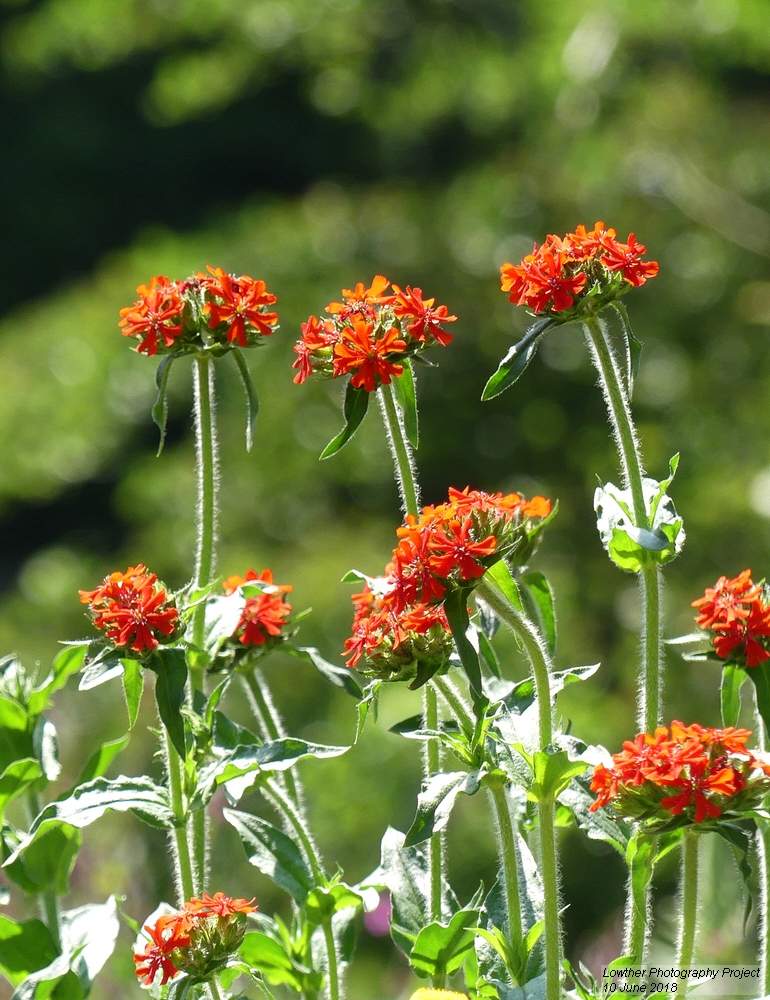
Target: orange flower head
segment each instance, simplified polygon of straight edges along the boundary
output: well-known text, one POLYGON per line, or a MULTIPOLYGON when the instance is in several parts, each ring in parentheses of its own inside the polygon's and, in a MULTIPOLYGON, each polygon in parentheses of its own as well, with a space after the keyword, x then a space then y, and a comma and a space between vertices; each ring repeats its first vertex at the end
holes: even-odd
POLYGON ((209 326, 212 332, 225 325, 225 335, 227 342, 244 348, 250 346, 247 334, 264 337, 273 333, 278 320, 277 313, 265 310, 267 306, 274 304, 277 300, 275 295, 266 291, 266 282, 245 276, 236 277, 226 273, 220 268, 212 268, 209 264, 207 268, 211 276, 207 284, 209 299, 204 306, 204 314, 208 316, 209 326))
POLYGON ((283 601, 279 593, 262 592, 258 597, 248 597, 233 635, 243 646, 258 647, 282 636, 282 632, 292 609, 291 605, 283 601))
POLYGON ((180 321, 184 307, 184 303, 176 284, 163 276, 156 276, 151 279, 150 285, 140 285, 137 289, 139 297, 133 305, 120 310, 121 319, 119 325, 122 329, 123 335, 141 340, 136 351, 152 356, 156 355, 160 347, 171 348, 184 329, 180 321))
POLYGON ((385 331, 381 337, 375 337, 373 324, 356 318, 352 327, 343 327, 340 340, 334 345, 334 376, 352 373, 351 386, 364 388, 368 392, 373 392, 378 384, 389 385, 393 376, 401 376, 404 366, 392 362, 391 355, 402 353, 406 348, 406 344, 395 327, 385 331))
POLYGON ((501 266, 501 289, 508 294, 512 303, 526 306, 535 314, 569 314, 562 317, 566 322, 573 319, 590 290, 595 303, 600 307, 615 299, 630 287, 639 287, 659 272, 658 262, 641 260, 647 249, 637 242, 634 234, 629 235, 627 243, 618 242, 616 231, 600 221, 590 231, 582 224, 564 237, 549 235, 541 246, 537 246, 516 265, 508 262, 501 266))
POLYGON ((230 595, 245 584, 252 583, 260 585, 265 593, 290 593, 293 589, 292 585, 278 585, 274 583, 272 570, 267 568, 259 574, 253 569, 247 570, 244 576, 233 575, 224 580, 222 585, 225 594, 230 595))
POLYGON ((185 911, 193 917, 217 917, 221 919, 225 919, 238 914, 246 914, 254 912, 258 909, 253 898, 249 900, 230 897, 220 891, 211 896, 204 892, 201 899, 193 897, 185 906, 185 911))
POLYGON ((165 590, 158 582, 155 574, 149 573, 142 564, 130 568, 124 573, 111 573, 94 591, 79 591, 81 603, 88 604, 94 626, 103 632, 118 647, 126 647, 137 653, 150 652, 159 645, 159 638, 165 638, 173 634, 177 628, 179 615, 177 609, 169 599, 165 590))
POLYGON ((453 340, 452 335, 442 329, 442 324, 456 321, 457 317, 449 314, 447 306, 443 305, 434 308, 435 298, 423 299, 421 289, 407 286, 404 293, 395 283, 393 287, 395 294, 392 300, 393 310, 397 318, 407 320, 407 331, 419 342, 427 343, 431 338, 442 346, 446 346, 453 340))
POLYGON ((754 584, 751 578, 751 569, 746 569, 733 579, 721 576, 713 587, 707 588, 703 597, 692 602, 692 606, 700 610, 696 620, 697 624, 704 628, 710 628, 717 624, 730 624, 738 619, 744 620, 748 618, 751 605, 761 600, 761 587, 754 584))
POLYGON ((173 953, 180 949, 189 948, 190 939, 182 913, 160 916, 154 925, 146 925, 143 929, 150 939, 144 951, 134 955, 135 971, 138 978, 148 987, 153 984, 159 971, 162 975, 160 986, 165 986, 180 970, 172 960, 173 953))

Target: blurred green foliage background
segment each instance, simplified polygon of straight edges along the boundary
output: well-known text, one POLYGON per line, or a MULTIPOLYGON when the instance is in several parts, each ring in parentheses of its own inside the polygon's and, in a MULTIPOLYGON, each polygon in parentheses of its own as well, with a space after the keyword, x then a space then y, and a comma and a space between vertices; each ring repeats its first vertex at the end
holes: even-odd
MULTIPOLYGON (((153 273, 183 276, 210 263, 265 279, 278 297, 282 329, 249 359, 262 404, 253 455, 244 452, 244 407, 234 365, 219 365, 222 454, 221 571, 272 566, 278 580, 293 583, 295 607, 314 607, 301 638, 335 659, 350 628, 349 588, 337 582, 351 565, 376 574, 387 560, 400 512, 383 433, 374 410, 350 447, 323 465, 316 456, 341 423, 338 384, 293 385, 290 364, 299 324, 347 286, 378 273, 422 288, 459 315, 453 345, 418 375, 423 437, 418 458, 425 502, 439 502, 449 485, 544 492, 562 505, 536 561, 557 587, 561 666, 603 661, 596 677, 564 694, 559 705, 577 734, 615 750, 632 732, 639 608, 635 584, 609 564, 595 531, 591 499, 596 480, 618 479, 600 396, 577 328, 553 331, 520 384, 492 403, 478 402, 484 382, 528 320, 499 291, 497 267, 529 251, 534 240, 598 219, 637 236, 661 264, 660 277, 626 299, 645 351, 635 401, 649 472, 660 478, 676 450, 683 456, 673 493, 689 534, 683 555, 667 572, 668 635, 691 631, 690 601, 719 574, 770 568, 770 17, 765 0, 653 0, 549 4, 528 0, 6 0, 1 8, 0 109, 5 150, 0 166, 5 237, 0 248, 0 648, 48 665, 59 640, 87 634, 77 587, 91 587, 109 570, 142 560, 175 587, 191 575, 194 493, 189 374, 182 362, 172 372, 169 440, 159 460, 151 417, 155 363, 133 353, 117 329, 117 311, 153 273)), ((420 780, 416 747, 386 730, 416 709, 416 694, 393 689, 384 696, 380 721, 345 758, 309 764, 304 772, 320 843, 354 881, 375 867, 383 829, 408 825, 420 780)), ((140 919, 171 893, 162 837, 125 818, 109 817, 89 830, 73 879, 72 905, 122 891, 128 912, 140 919)), ((616 856, 568 830, 563 841, 568 951, 597 964, 618 948, 624 874, 616 856)), ((296 662, 275 655, 267 669, 292 732, 333 743, 353 737, 353 703, 296 662)), ((63 748, 63 787, 93 746, 126 728, 119 692, 110 685, 84 694, 66 690, 54 713, 63 748)), ((490 815, 480 797, 460 802, 450 837, 452 878, 462 898, 495 876, 490 815)), ((389 942, 364 933, 351 981, 352 1000, 407 995, 411 981, 389 942)), ((716 723, 718 671, 669 658, 666 716, 716 723)), ((244 860, 232 829, 217 823, 212 887, 259 898, 263 909, 286 906, 244 860)), ((742 937, 737 884, 722 877, 707 907, 703 938, 711 954, 724 960, 752 954, 742 937)), ((128 933, 93 996, 135 996, 128 933)), ((127 774, 154 767, 151 735, 140 728, 119 764, 127 774)), ((661 949, 671 907, 673 870, 660 877, 661 949)), ((523 670, 502 636, 510 676, 523 670)), ((714 844, 710 864, 721 872, 728 861, 714 844)))

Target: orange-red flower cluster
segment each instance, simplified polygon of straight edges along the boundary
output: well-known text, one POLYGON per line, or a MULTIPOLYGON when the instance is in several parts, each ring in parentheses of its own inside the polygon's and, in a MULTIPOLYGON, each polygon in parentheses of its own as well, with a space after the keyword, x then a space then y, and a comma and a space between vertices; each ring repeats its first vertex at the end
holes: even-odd
POLYGON ((313 373, 334 377, 351 375, 351 386, 372 392, 381 384, 387 385, 403 373, 403 359, 437 344, 445 346, 453 339, 442 325, 456 320, 444 305, 434 306, 435 298, 423 299, 422 289, 409 287, 403 290, 379 274, 368 288, 359 282, 354 289, 342 289, 343 302, 332 302, 326 306, 327 318, 310 317, 301 327, 302 336, 294 348, 297 357, 293 365, 298 371, 293 381, 300 384, 313 373), (392 294, 385 294, 391 286, 392 294))
POLYGON ((717 729, 673 721, 670 728, 660 727, 653 734, 643 733, 624 743, 622 751, 614 755, 612 769, 600 764, 594 772, 590 788, 598 795, 590 810, 611 806, 617 814, 633 819, 648 820, 658 826, 671 821, 672 817, 681 817, 680 822, 700 823, 716 819, 724 814, 736 815, 754 806, 770 787, 770 766, 746 747, 751 732, 736 728, 717 729))
POLYGON ((535 314, 544 312, 559 313, 572 310, 575 303, 589 296, 600 295, 602 305, 623 293, 629 286, 638 287, 657 274, 659 269, 658 262, 641 260, 647 247, 637 242, 634 234, 630 234, 627 243, 618 242, 616 230, 605 228, 604 222, 597 222, 590 232, 582 225, 564 237, 549 235, 540 247, 535 244, 533 251, 517 265, 506 263, 501 267, 501 287, 515 305, 525 305, 535 314))
POLYGON ((696 621, 700 628, 712 631, 714 650, 719 658, 747 667, 755 667, 770 657, 770 607, 765 602, 763 586, 755 584, 751 578, 751 569, 746 569, 732 580, 722 575, 713 587, 707 588, 703 597, 691 603, 699 611, 696 621))
POLYGON ((278 321, 278 314, 267 309, 277 301, 275 296, 266 290, 265 282, 246 276, 231 275, 218 268, 207 267, 208 274, 199 273, 183 281, 174 281, 164 276, 153 277, 149 285, 141 285, 136 289, 139 297, 133 305, 120 310, 120 326, 124 335, 140 340, 137 351, 152 356, 158 353, 181 352, 213 346, 236 345, 242 347, 254 346, 260 338, 271 334, 278 321))
POLYGON ((397 530, 399 541, 376 593, 369 587, 353 597, 355 612, 352 636, 345 643, 351 667, 365 657, 368 664, 404 667, 404 656, 411 656, 411 660, 430 658, 428 650, 422 650, 417 637, 424 636, 441 643, 441 654, 446 659, 451 651, 448 635, 448 625, 441 605, 450 589, 473 587, 493 563, 505 555, 524 563, 531 553, 541 523, 551 512, 551 501, 538 496, 527 502, 520 494, 490 494, 467 487, 461 491, 450 488, 447 503, 424 508, 419 518, 407 516, 405 525, 397 530))
POLYGON ((80 602, 88 605, 95 627, 103 632, 117 647, 127 647, 138 653, 155 650, 159 643, 159 638, 169 637, 176 629, 178 621, 178 611, 170 601, 164 588, 158 582, 156 575, 148 572, 144 565, 139 564, 135 567, 129 567, 125 573, 115 572, 106 577, 94 591, 79 591, 80 602))
POLYGON ((192 898, 180 911, 160 916, 155 923, 144 927, 149 940, 143 951, 134 955, 137 976, 147 987, 154 983, 159 972, 161 976, 160 986, 165 985, 181 971, 194 972, 201 976, 205 976, 209 966, 236 950, 243 938, 244 924, 241 916, 255 911, 254 900, 236 899, 218 891, 213 897, 204 893, 202 898, 192 898))
POLYGON ((244 577, 232 576, 223 581, 223 588, 226 594, 231 594, 245 584, 254 584, 261 592, 255 596, 248 596, 233 636, 242 645, 252 647, 265 645, 270 639, 280 637, 283 629, 292 610, 292 606, 283 600, 281 595, 292 591, 292 585, 276 585, 273 581, 273 575, 270 569, 266 569, 260 574, 249 568, 244 577))

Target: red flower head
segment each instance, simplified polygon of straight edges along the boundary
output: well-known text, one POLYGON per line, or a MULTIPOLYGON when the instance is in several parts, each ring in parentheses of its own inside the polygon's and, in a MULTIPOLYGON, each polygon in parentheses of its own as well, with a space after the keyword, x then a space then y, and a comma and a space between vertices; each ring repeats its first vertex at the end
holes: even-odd
POLYGON ((728 819, 741 815, 755 806, 768 793, 768 765, 745 747, 751 732, 731 728, 715 729, 694 724, 689 727, 675 720, 669 729, 661 726, 654 734, 639 734, 634 741, 624 743, 622 752, 614 755, 612 767, 596 766, 590 788, 598 795, 590 810, 611 806, 617 814, 632 819, 648 821, 652 830, 670 826, 674 818, 681 817, 681 821, 698 824, 726 815, 728 819))
POLYGON ((222 585, 225 594, 229 595, 233 593, 244 584, 253 583, 260 586, 265 593, 290 593, 293 589, 292 585, 278 585, 274 583, 272 570, 264 569, 260 575, 253 569, 247 570, 244 576, 233 575, 224 580, 222 585))
POLYGON ((715 652, 718 657, 751 668, 769 658, 770 634, 770 608, 765 605, 762 584, 756 585, 751 578, 751 569, 746 569, 734 579, 720 577, 714 586, 706 589, 704 596, 691 603, 698 611, 697 624, 711 632, 715 652))
POLYGON ((206 266, 212 277, 206 281, 209 298, 204 307, 204 313, 208 316, 210 329, 215 330, 224 323, 227 327, 225 334, 228 342, 243 347, 249 347, 248 332, 261 337, 270 335, 278 321, 278 313, 266 311, 266 307, 277 302, 276 296, 267 292, 265 282, 245 276, 238 277, 225 273, 222 269, 206 266))
POLYGON ((184 916, 180 914, 160 916, 154 925, 146 925, 143 930, 148 934, 150 941, 143 952, 134 955, 136 976, 147 986, 152 985, 158 972, 162 972, 161 986, 163 986, 180 971, 170 957, 175 950, 189 947, 190 939, 184 916))
POLYGON ((402 353, 406 348, 406 342, 400 338, 400 333, 395 327, 388 330, 380 337, 375 337, 373 324, 356 318, 352 327, 344 327, 339 341, 334 345, 334 377, 352 372, 351 385, 356 388, 362 387, 368 392, 374 392, 378 383, 389 385, 392 377, 401 375, 404 366, 391 362, 390 355, 402 353))
POLYGON ((122 329, 123 335, 141 339, 136 351, 152 356, 157 354, 159 346, 170 348, 183 331, 183 324, 179 321, 184 308, 184 303, 176 284, 163 276, 156 276, 151 279, 150 285, 141 285, 136 289, 140 297, 133 305, 120 310, 121 319, 119 325, 122 329))
POLYGON ((426 342, 431 338, 443 346, 447 346, 453 340, 452 335, 442 329, 441 324, 457 321, 457 316, 449 315, 448 308, 444 305, 434 308, 435 298, 423 300, 421 289, 407 286, 404 293, 395 283, 393 287, 395 294, 392 300, 393 311, 398 318, 407 320, 407 330, 417 341, 426 342))
POLYGON ((638 287, 658 273, 659 265, 652 261, 641 261, 646 250, 631 233, 626 244, 617 241, 615 230, 606 228, 604 222, 597 222, 590 232, 582 224, 562 238, 551 234, 517 265, 506 263, 501 267, 501 287, 515 305, 525 305, 534 313, 570 313, 590 291, 598 293, 596 301, 600 307, 620 295, 631 286, 638 287), (622 275, 619 283, 616 274, 622 275))
POLYGON ((267 643, 269 639, 280 636, 292 609, 291 605, 284 602, 278 594, 263 593, 256 597, 248 598, 233 636, 244 646, 260 646, 267 643))
POLYGON ((87 604, 95 627, 100 630, 118 647, 127 647, 138 653, 155 650, 159 643, 159 637, 168 637, 175 631, 178 621, 178 611, 168 599, 165 589, 158 583, 156 574, 150 574, 142 564, 135 567, 129 567, 126 573, 114 573, 105 578, 101 585, 93 591, 79 591, 81 603, 87 604))
POLYGON ((452 339, 442 326, 456 320, 444 305, 435 306, 435 298, 423 299, 422 289, 406 286, 406 292, 394 284, 392 295, 385 294, 391 284, 386 277, 377 274, 368 288, 361 281, 352 289, 343 289, 343 302, 330 302, 326 308, 329 317, 319 318, 311 316, 301 328, 303 334, 293 349, 297 356, 292 366, 298 370, 294 382, 301 383, 312 373, 335 378, 351 374, 351 386, 372 392, 380 385, 388 385, 393 377, 401 376, 403 369, 397 355, 409 357, 437 344, 445 347, 452 339))
POLYGON ((245 914, 255 912, 258 908, 253 897, 250 901, 240 898, 227 897, 222 891, 216 893, 213 897, 205 893, 200 899, 193 897, 185 906, 185 912, 194 917, 217 917, 221 919, 225 919, 240 913, 245 914))

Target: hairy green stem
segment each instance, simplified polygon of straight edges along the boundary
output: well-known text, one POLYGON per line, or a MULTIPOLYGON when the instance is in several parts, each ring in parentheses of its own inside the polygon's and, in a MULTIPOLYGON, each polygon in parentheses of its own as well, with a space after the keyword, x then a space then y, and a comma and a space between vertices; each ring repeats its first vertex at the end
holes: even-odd
POLYGON ((212 978, 207 984, 209 991, 211 995, 211 1000, 222 1000, 222 995, 218 985, 215 978, 212 978))
MULTIPOLYGON (((279 713, 274 703, 268 686, 263 674, 257 667, 242 675, 242 680, 247 692, 254 715, 261 730, 261 735, 265 741, 274 741, 287 736, 279 713)), ((282 772, 281 778, 294 804, 304 816, 304 805, 300 785, 292 770, 282 772)))
MULTIPOLYGON (((434 834, 431 838, 429 844, 430 878, 430 917, 433 922, 441 921, 444 874, 443 868, 444 854, 441 834, 434 834)), ((436 731, 438 727, 438 711, 436 689, 429 681, 423 688, 423 709, 424 727, 429 730, 436 731)), ((440 753, 438 739, 427 739, 424 745, 424 779, 426 783, 432 775, 440 771, 440 753)))
MULTIPOLYGON (((555 803, 547 798, 538 802, 540 837, 540 868, 544 897, 546 1000, 561 1000, 561 931, 559 913, 558 866, 555 827, 555 803)), ((514 607, 488 578, 484 577, 478 588, 478 593, 511 629, 524 647, 532 669, 539 710, 539 738, 541 750, 546 750, 552 742, 553 734, 552 710, 550 687, 550 659, 539 631, 527 616, 514 607)))
MULTIPOLYGON (((218 456, 216 416, 214 360, 208 355, 196 355, 193 366, 194 382, 194 412, 196 447, 197 497, 197 545, 194 581, 196 588, 203 588, 211 582, 216 562, 217 501, 218 456)), ((205 616, 205 601, 196 608, 193 620, 193 640, 196 646, 201 647, 204 640, 205 616)))
POLYGON ((518 852, 515 833, 512 822, 505 788, 502 783, 489 786, 495 809, 499 839, 499 853, 504 882, 508 921, 509 939, 515 950, 519 948, 522 938, 521 906, 518 873, 518 852))
POLYGON ((469 736, 473 734, 475 727, 475 723, 470 706, 465 701, 460 692, 452 682, 447 675, 437 675, 432 678, 433 684, 447 704, 459 725, 469 736))
POLYGON ((646 893, 644 910, 642 913, 634 903, 633 894, 632 877, 630 871, 627 886, 627 902, 624 931, 623 953, 633 958, 636 964, 645 965, 648 942, 649 920, 651 907, 650 902, 650 893, 646 893))
MULTIPOLYGON (((39 894, 38 901, 41 916, 49 931, 52 939, 57 948, 61 948, 59 910, 58 898, 55 889, 51 888, 39 894)), ((30 826, 41 811, 41 804, 37 792, 29 790, 26 796, 30 826)))
MULTIPOLYGON (((319 852, 313 840, 304 817, 282 787, 273 779, 269 779, 262 787, 263 794, 286 819, 299 838, 316 882, 320 885, 327 884, 319 852)), ((341 994, 338 958, 333 933, 331 917, 323 922, 323 928, 327 954, 328 988, 329 1000, 339 1000, 341 994)))
POLYGON ((644 624, 642 640, 644 664, 644 670, 638 708, 638 721, 641 731, 654 733, 661 720, 662 642, 662 626, 661 601, 662 573, 658 563, 644 567, 639 577, 641 596, 644 612, 644 624))
POLYGON ((555 825, 555 804, 551 799, 538 802, 540 842, 540 873, 543 885, 544 897, 544 926, 545 973, 546 977, 545 994, 546 1000, 561 1000, 561 930, 559 912, 558 871, 555 825))
POLYGON ((403 422, 397 408, 392 384, 383 385, 377 390, 389 444, 392 452, 398 485, 405 513, 417 517, 419 508, 419 492, 415 476, 412 452, 404 430, 403 422))
POLYGON ((176 864, 176 877, 177 889, 180 905, 196 895, 196 889, 193 864, 189 849, 188 834, 188 819, 183 792, 183 763, 173 744, 167 731, 164 726, 164 740, 165 760, 168 779, 171 808, 177 823, 173 831, 174 857, 176 864))
MULTIPOLYGON (((680 969, 689 968, 692 964, 694 953, 697 923, 698 895, 698 858, 699 834, 691 830, 686 830, 684 836, 681 875, 681 901, 680 931, 677 952, 677 964, 680 969)), ((686 980, 682 988, 686 993, 686 980)))
MULTIPOLYGON (((761 995, 766 996, 770 995, 770 826, 765 822, 758 820, 755 838, 758 860, 758 876, 760 892, 759 907, 759 944, 761 995)), ((755 732, 760 748, 766 752, 770 749, 770 740, 767 729, 756 702, 756 687, 755 690, 755 732)))
POLYGON ((512 606, 505 597, 490 580, 486 575, 479 584, 477 592, 495 612, 511 629, 524 647, 532 669, 538 703, 539 717, 539 738, 541 750, 551 745, 553 730, 550 688, 550 659, 541 636, 537 629, 527 616, 512 606))

